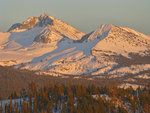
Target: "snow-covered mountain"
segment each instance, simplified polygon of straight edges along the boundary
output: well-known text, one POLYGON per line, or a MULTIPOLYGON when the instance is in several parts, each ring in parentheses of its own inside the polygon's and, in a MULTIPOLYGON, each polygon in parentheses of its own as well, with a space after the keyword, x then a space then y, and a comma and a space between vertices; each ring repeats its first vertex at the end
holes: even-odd
POLYGON ((0 65, 15 65, 15 67, 25 69, 34 70, 38 72, 53 75, 65 75, 63 74, 76 75, 89 74, 95 76, 109 75, 109 78, 126 76, 127 75, 136 75, 145 76, 150 76, 147 72, 150 68, 150 37, 126 27, 119 27, 109 24, 104 24, 100 26, 94 31, 88 34, 81 32, 69 25, 64 22, 44 13, 39 17, 31 17, 29 18, 21 24, 15 24, 6 32, 0 32, 0 65))
POLYGON ((35 41, 42 41, 42 43, 44 38, 48 39, 46 38, 50 37, 53 38, 53 34, 54 36, 57 35, 61 35, 58 37, 67 37, 75 40, 80 39, 81 39, 82 36, 86 34, 82 32, 81 32, 69 25, 62 21, 51 16, 46 13, 44 13, 39 16, 41 17, 30 17, 21 24, 18 23, 13 25, 8 31, 11 32, 20 32, 28 30, 35 28, 42 28, 45 30, 42 30, 40 34, 37 36, 35 41), (41 34, 43 38, 41 40, 41 34))

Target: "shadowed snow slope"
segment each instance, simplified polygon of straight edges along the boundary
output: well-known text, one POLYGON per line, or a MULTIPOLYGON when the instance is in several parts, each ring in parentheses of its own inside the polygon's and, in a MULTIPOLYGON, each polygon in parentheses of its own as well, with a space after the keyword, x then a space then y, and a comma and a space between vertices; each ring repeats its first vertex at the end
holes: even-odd
POLYGON ((55 18, 44 13, 39 17, 31 17, 29 18, 21 24, 14 24, 7 33, 0 32, 0 65, 16 65, 15 67, 24 69, 35 70, 40 73, 43 73, 53 75, 61 75, 65 74, 80 75, 85 74, 98 75, 105 74, 110 75, 110 78, 121 77, 127 75, 133 75, 142 73, 149 78, 146 71, 150 70, 150 37, 129 28, 122 27, 118 27, 114 25, 108 24, 104 24, 99 27, 94 31, 88 34, 79 31, 62 21, 55 18))

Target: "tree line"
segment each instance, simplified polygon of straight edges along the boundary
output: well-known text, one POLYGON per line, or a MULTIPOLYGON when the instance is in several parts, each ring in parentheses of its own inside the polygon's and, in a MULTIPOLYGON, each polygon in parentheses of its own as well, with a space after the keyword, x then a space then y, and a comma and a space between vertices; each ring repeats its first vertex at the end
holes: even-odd
POLYGON ((57 113, 109 113, 128 113, 129 111, 134 113, 138 112, 139 113, 149 113, 150 111, 150 85, 149 85, 142 89, 140 87, 136 90, 135 90, 131 87, 127 89, 118 88, 116 84, 114 83, 111 85, 102 86, 98 86, 94 84, 85 85, 83 84, 74 84, 70 82, 68 83, 70 84, 65 85, 61 83, 49 82, 43 87, 42 88, 38 88, 36 84, 33 82, 29 84, 28 89, 22 89, 19 96, 14 92, 13 91, 9 97, 11 101, 5 105, 5 107, 0 106, 0 113, 4 112, 5 113, 57 113), (14 104, 13 105, 12 100, 16 98, 20 98, 25 100, 20 103, 21 104, 16 103, 14 104))

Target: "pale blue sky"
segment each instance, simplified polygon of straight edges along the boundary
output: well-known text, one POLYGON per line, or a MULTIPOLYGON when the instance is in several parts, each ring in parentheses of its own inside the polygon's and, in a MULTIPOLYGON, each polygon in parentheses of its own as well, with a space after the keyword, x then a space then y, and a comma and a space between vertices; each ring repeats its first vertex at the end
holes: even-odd
POLYGON ((118 26, 122 26, 129 27, 136 30, 144 33, 150 35, 150 0, 0 0, 0 30, 3 31, 7 31, 7 30, 12 24, 16 23, 20 23, 26 19, 31 16, 39 16, 41 13, 46 12, 52 16, 53 16, 64 21, 78 29, 84 32, 90 32, 97 28, 99 25, 104 24, 113 24, 118 26))

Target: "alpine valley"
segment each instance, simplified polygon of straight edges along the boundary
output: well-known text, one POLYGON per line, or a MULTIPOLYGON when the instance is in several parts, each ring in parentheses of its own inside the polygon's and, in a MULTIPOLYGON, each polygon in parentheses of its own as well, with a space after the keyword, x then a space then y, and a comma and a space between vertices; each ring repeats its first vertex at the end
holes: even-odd
POLYGON ((15 68, 31 70, 35 71, 38 74, 43 74, 57 76, 66 76, 77 75, 79 78, 83 76, 89 76, 91 80, 94 79, 103 78, 107 77, 109 79, 117 78, 121 78, 128 77, 124 80, 129 81, 134 81, 137 79, 145 79, 150 80, 150 36, 141 33, 129 28, 125 27, 120 27, 110 24, 104 24, 100 26, 95 30, 87 34, 79 31, 66 23, 49 15, 45 13, 38 17, 31 17, 26 20, 22 23, 18 23, 13 25, 7 32, 0 32, 0 65, 5 66, 14 66, 15 68))

